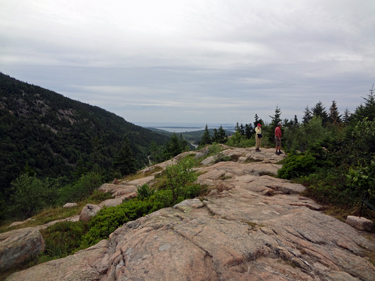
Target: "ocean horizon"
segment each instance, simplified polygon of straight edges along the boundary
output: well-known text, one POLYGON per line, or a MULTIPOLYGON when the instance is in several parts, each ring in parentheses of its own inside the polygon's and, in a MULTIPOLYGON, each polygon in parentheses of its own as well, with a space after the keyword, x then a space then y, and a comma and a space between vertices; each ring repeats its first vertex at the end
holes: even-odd
MULTIPOLYGON (((202 125, 203 124, 191 123, 180 124, 178 123, 169 123, 147 122, 139 122, 138 124, 143 127, 148 128, 154 128, 167 131, 170 132, 180 133, 187 132, 200 131, 205 129, 206 124, 202 125)), ((216 128, 217 130, 221 125, 225 131, 234 131, 235 124, 225 123, 227 124, 207 124, 208 129, 212 129, 216 128)))

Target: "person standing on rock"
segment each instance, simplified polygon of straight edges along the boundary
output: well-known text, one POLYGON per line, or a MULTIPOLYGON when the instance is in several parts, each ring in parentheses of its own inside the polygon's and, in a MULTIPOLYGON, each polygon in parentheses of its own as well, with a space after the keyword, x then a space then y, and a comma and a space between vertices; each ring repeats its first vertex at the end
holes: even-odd
POLYGON ((282 134, 281 130, 282 124, 280 123, 278 123, 277 127, 275 129, 275 134, 276 150, 276 154, 278 155, 282 154, 281 149, 281 140, 282 134))
POLYGON ((257 151, 261 152, 260 151, 259 147, 260 149, 262 135, 261 132, 261 125, 262 124, 258 123, 256 128, 255 129, 256 135, 255 133, 256 143, 256 151, 257 151))

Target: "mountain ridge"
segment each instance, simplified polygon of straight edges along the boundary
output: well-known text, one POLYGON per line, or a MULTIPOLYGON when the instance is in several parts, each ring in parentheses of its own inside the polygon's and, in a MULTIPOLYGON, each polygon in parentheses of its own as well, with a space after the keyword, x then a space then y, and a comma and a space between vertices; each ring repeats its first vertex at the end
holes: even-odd
POLYGON ((87 169, 91 169, 95 163, 110 173, 113 160, 120 149, 125 133, 130 141, 130 145, 136 160, 137 169, 148 163, 147 156, 150 152, 149 145, 153 140, 158 146, 163 144, 170 138, 128 122, 123 118, 99 107, 73 100, 50 90, 20 81, 0 72, 0 146, 2 173, 0 177, 0 191, 4 192, 9 186, 10 182, 24 172, 32 170, 40 177, 69 177, 81 158, 87 169))

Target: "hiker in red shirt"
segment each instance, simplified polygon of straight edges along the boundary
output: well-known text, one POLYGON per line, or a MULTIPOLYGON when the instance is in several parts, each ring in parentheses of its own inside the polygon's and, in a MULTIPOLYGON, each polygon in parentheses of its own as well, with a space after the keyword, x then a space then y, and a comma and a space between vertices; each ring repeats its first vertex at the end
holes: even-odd
POLYGON ((281 147, 281 139, 282 135, 281 128, 282 124, 280 123, 278 123, 278 125, 275 129, 275 134, 276 150, 276 154, 278 155, 282 154, 281 149, 280 151, 281 147))

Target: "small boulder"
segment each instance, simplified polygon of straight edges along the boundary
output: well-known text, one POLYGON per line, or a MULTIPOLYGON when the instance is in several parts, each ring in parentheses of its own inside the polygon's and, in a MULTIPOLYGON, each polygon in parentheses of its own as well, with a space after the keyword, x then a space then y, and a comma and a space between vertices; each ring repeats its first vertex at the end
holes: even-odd
POLYGON ((200 164, 204 165, 204 166, 214 163, 215 159, 215 158, 214 156, 210 156, 208 157, 201 162, 200 164))
POLYGON ((178 209, 184 212, 185 212, 189 209, 192 208, 196 209, 201 208, 205 205, 198 199, 188 199, 181 202, 180 203, 173 206, 176 209, 178 209))
POLYGON ((79 216, 79 220, 84 221, 88 221, 100 211, 101 207, 97 205, 89 204, 87 204, 82 210, 79 216))
POLYGON ((371 231, 373 227, 373 223, 372 221, 365 218, 364 217, 348 216, 346 220, 346 223, 357 229, 367 231, 371 231))
POLYGON ((72 208, 78 206, 78 204, 76 203, 67 203, 62 207, 65 208, 72 208))
POLYGON ((114 185, 119 184, 119 181, 115 178, 112 183, 112 184, 116 184, 114 185))

